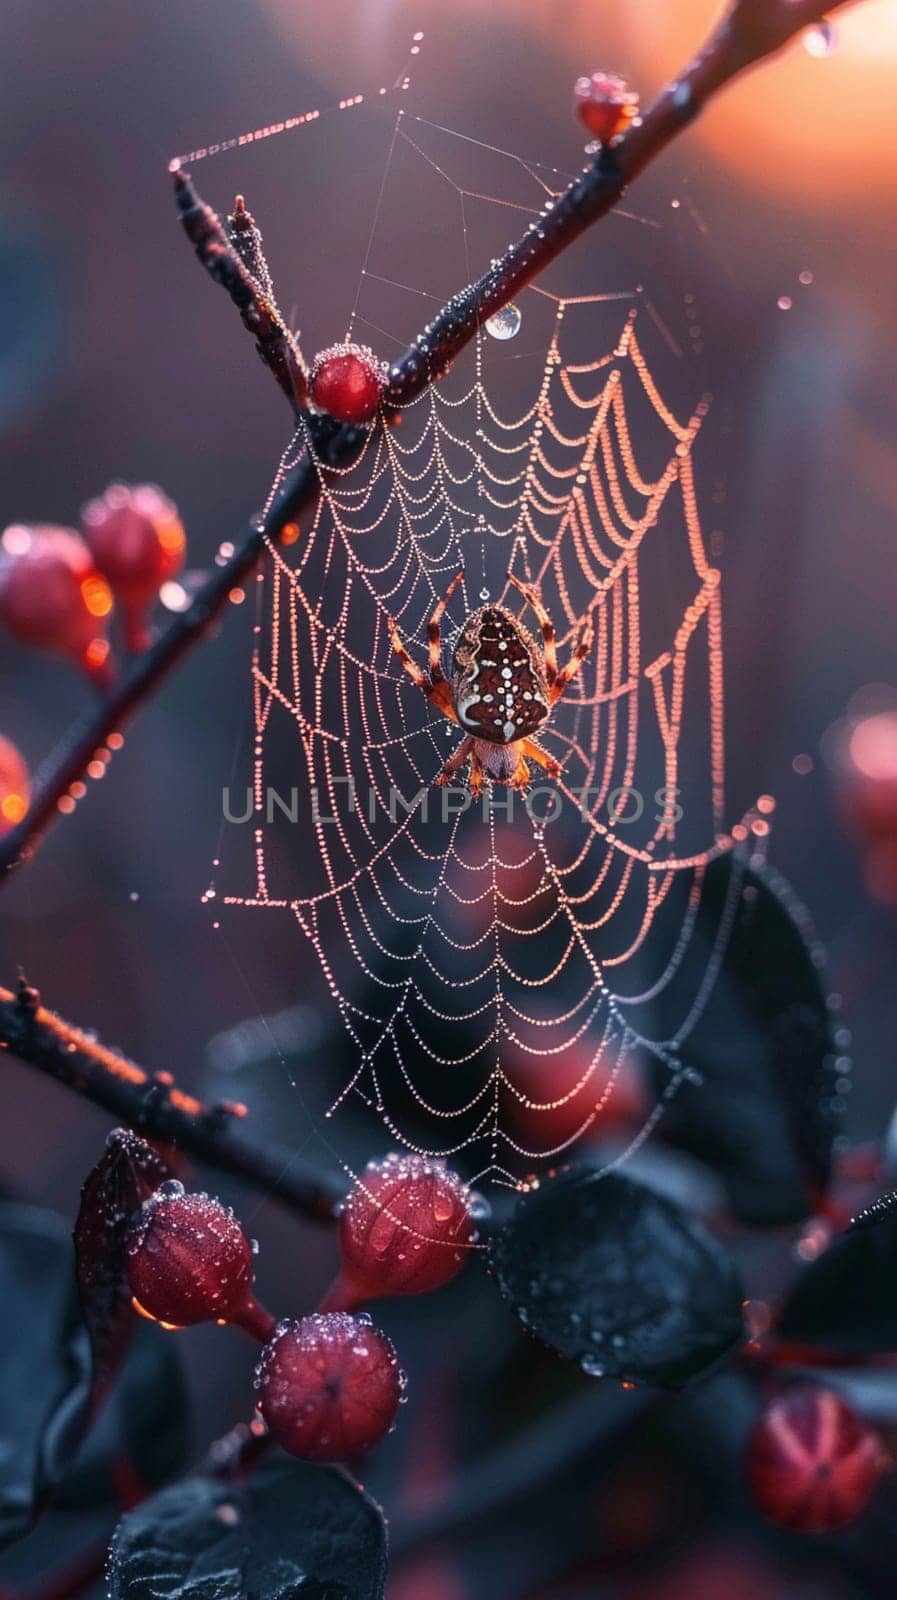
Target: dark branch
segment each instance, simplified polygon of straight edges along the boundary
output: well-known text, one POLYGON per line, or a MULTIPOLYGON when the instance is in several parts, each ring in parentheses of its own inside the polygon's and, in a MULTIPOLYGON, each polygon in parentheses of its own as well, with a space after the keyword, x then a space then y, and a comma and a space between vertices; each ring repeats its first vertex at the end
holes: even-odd
POLYGON ((188 175, 176 169, 174 176, 176 202, 182 223, 201 263, 215 280, 223 286, 238 309, 245 327, 254 335, 259 356, 271 370, 298 417, 307 400, 308 382, 306 369, 296 342, 283 320, 271 293, 266 271, 259 277, 252 272, 252 263, 260 259, 260 235, 240 196, 236 205, 229 236, 216 213, 199 198, 188 175))
POLYGON ((178 1089, 169 1073, 152 1074, 42 1007, 37 992, 21 982, 16 995, 0 988, 0 1048, 80 1094, 143 1136, 172 1146, 210 1166, 236 1176, 305 1217, 318 1221, 333 1221, 345 1191, 342 1178, 297 1159, 285 1148, 257 1145, 239 1131, 242 1110, 227 1103, 211 1107, 178 1089))
POLYGON ((719 90, 756 62, 777 52, 797 34, 850 0, 734 0, 701 52, 617 142, 600 150, 593 164, 545 209, 542 215, 478 280, 453 297, 392 367, 384 402, 387 407, 405 405, 447 371, 483 323, 511 300, 592 225, 612 210, 633 180, 664 151, 719 90))
MULTIPOLYGON (((384 421, 395 421, 395 412, 442 375, 484 322, 619 201, 629 184, 660 154, 719 91, 746 68, 781 49, 794 36, 852 0, 735 0, 699 55, 664 91, 633 127, 563 192, 493 268, 451 300, 392 368, 385 398, 384 421)), ((190 607, 143 657, 137 660, 101 708, 75 727, 49 771, 38 779, 31 808, 22 823, 5 837, 0 853, 0 875, 30 855, 72 784, 80 778, 108 735, 133 716, 159 683, 201 639, 226 603, 230 589, 255 568, 265 544, 317 500, 321 483, 313 463, 306 454, 285 480, 264 524, 253 523, 229 562, 213 575, 190 607)), ((217 216, 197 195, 187 173, 174 172, 180 216, 203 264, 227 289, 297 417, 305 419, 319 459, 334 466, 349 463, 360 434, 306 409, 307 379, 302 358, 272 299, 247 265, 260 249, 258 229, 238 202, 229 234, 217 216)))

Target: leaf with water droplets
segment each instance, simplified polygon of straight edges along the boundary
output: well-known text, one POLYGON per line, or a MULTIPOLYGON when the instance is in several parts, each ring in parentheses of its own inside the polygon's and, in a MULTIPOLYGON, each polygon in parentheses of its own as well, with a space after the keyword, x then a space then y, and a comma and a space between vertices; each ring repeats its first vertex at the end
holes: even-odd
POLYGON ((238 1484, 221 1477, 198 1475, 172 1485, 144 1502, 120 1522, 110 1550, 109 1600, 191 1600, 321 1600, 383 1600, 386 1571, 386 1540, 382 1514, 372 1500, 342 1470, 278 1458, 263 1462, 238 1484))
POLYGON ((897 1191, 875 1202, 855 1219, 847 1230, 836 1236, 817 1259, 804 1268, 785 1303, 775 1331, 785 1340, 851 1354, 897 1352, 897 1191))
POLYGON ((170 1169, 151 1146, 128 1130, 119 1129, 110 1134, 105 1153, 84 1183, 74 1235, 78 1287, 84 1319, 90 1335, 93 1363, 92 1404, 95 1408, 127 1349, 134 1323, 125 1265, 125 1238, 132 1216, 161 1183, 170 1178, 170 1169))
MULTIPOLYGON (((842 1079, 849 1066, 836 1050, 834 1025, 821 978, 820 954, 807 914, 785 880, 768 866, 751 866, 731 855, 713 862, 707 870, 696 920, 680 970, 658 995, 646 1034, 657 1039, 675 1037, 724 938, 721 966, 699 1017, 679 1049, 682 1060, 697 1073, 695 1082, 683 1081, 665 1113, 661 1131, 723 1176, 732 1212, 741 1220, 763 1226, 795 1222, 811 1214, 829 1184, 832 1148, 844 1108, 842 1079)), ((667 1067, 654 1068, 657 1089, 669 1081, 667 1067)))
POLYGON ((616 1376, 676 1389, 717 1364, 743 1340, 742 1287, 726 1248, 689 1214, 642 1184, 618 1173, 601 1174, 582 1164, 549 1179, 520 1200, 509 1222, 494 1234, 490 1247, 491 1265, 500 1290, 526 1327, 590 1374, 616 1376))

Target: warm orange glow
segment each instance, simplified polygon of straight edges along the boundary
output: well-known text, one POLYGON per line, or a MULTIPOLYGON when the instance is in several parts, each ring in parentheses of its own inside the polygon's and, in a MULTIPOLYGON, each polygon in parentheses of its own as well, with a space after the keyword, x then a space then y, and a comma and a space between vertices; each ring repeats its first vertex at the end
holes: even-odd
POLYGON ((101 638, 94 638, 87 647, 84 654, 84 663, 88 670, 97 670, 105 664, 109 656, 110 648, 108 641, 101 638))
POLYGON ((161 523, 158 528, 158 536, 160 544, 169 554, 178 554, 184 551, 186 542, 183 526, 178 520, 173 519, 170 521, 161 523))
POLYGON ((298 539, 300 535, 300 528, 298 523, 291 522, 284 525, 281 533, 279 542, 283 545, 288 546, 294 544, 298 539))
POLYGON ((112 732, 107 737, 107 744, 110 750, 117 751, 121 749, 124 743, 124 736, 118 732, 112 732))
POLYGON ((6 821, 12 824, 16 824, 21 821, 27 812, 28 804, 27 799, 20 794, 13 792, 6 795, 0 805, 0 811, 6 821))
POLYGON ((234 604, 242 604, 245 600, 245 591, 240 587, 234 587, 229 593, 229 600, 234 604))
MULTIPOLYGON (((803 208, 830 211, 833 205, 868 208, 875 194, 890 196, 897 173, 897 100, 893 93, 893 76, 897 55, 897 0, 866 0, 863 5, 838 13, 833 24, 834 47, 830 55, 813 54, 814 36, 796 42, 779 57, 732 86, 691 134, 748 185, 803 208), (857 161, 862 156, 862 180, 857 181, 857 161)), ((614 40, 637 81, 655 88, 685 63, 721 11, 717 0, 642 0, 620 10, 614 40)), ((582 8, 582 26, 594 34, 594 7, 582 8)))
POLYGON ((76 802, 68 795, 63 795, 57 802, 57 808, 59 812, 65 815, 71 814, 75 810, 76 802))
POLYGON ((98 759, 94 759, 87 765, 87 773, 93 779, 98 779, 104 776, 105 772, 105 765, 103 761, 98 759))
POLYGON ((85 605, 91 615, 98 618, 105 617, 111 612, 113 604, 111 591, 105 580, 99 574, 93 573, 82 581, 80 586, 85 605))
POLYGON ((134 1310, 138 1315, 148 1321, 153 1322, 167 1331, 179 1331, 182 1325, 162 1321, 151 1314, 133 1295, 131 1302, 134 1310))

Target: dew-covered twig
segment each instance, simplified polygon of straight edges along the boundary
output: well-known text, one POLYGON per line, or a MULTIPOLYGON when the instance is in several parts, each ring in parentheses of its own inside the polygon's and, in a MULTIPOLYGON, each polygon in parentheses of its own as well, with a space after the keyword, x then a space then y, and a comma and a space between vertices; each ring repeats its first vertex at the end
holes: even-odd
POLYGON ((242 1108, 226 1103, 209 1106, 178 1088, 169 1072, 153 1074, 42 1006, 37 992, 21 980, 16 994, 0 988, 0 1048, 86 1098, 144 1137, 170 1145, 212 1167, 235 1176, 307 1218, 317 1221, 334 1221, 345 1190, 342 1177, 294 1157, 286 1148, 254 1143, 242 1130, 242 1108))

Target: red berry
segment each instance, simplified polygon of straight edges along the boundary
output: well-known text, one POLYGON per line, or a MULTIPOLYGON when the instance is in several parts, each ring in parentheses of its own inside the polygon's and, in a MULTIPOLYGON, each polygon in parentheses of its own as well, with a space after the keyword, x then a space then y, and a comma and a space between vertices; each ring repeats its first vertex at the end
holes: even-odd
POLYGON ((371 1449, 392 1428, 404 1385, 393 1344, 364 1315, 318 1314, 280 1323, 262 1353, 256 1376, 260 1410, 274 1438, 290 1454, 308 1461, 349 1461, 371 1449))
POLYGON ((574 110, 591 135, 602 143, 607 144, 616 136, 624 132, 638 113, 639 98, 622 77, 612 73, 597 71, 590 75, 579 77, 574 86, 574 110))
POLYGON ((128 1274, 131 1291, 141 1310, 168 1326, 184 1327, 210 1320, 245 1322, 247 1309, 252 1307, 253 1258, 250 1244, 232 1212, 205 1193, 187 1193, 179 1182, 173 1180, 162 1184, 141 1208, 134 1221, 128 1243, 128 1274))
POLYGON ((385 387, 385 368, 369 347, 352 344, 332 346, 317 356, 311 371, 310 393, 313 404, 339 421, 348 424, 362 424, 371 420, 378 410, 385 387))
POLYGON ((16 746, 8 739, 0 734, 0 837, 21 821, 27 812, 30 794, 30 782, 27 766, 16 746))
POLYGON ((82 528, 98 570, 105 576, 121 605, 128 649, 145 649, 149 639, 145 616, 163 583, 175 575, 183 564, 186 546, 185 533, 174 504, 155 486, 143 485, 132 488, 118 483, 110 485, 103 495, 87 504, 82 513, 82 528))
POLYGON ((345 1204, 340 1225, 340 1241, 343 1259, 342 1285, 348 1301, 354 1304, 382 1296, 422 1293, 440 1287, 458 1274, 476 1237, 470 1207, 472 1198, 458 1176, 442 1163, 411 1155, 392 1154, 379 1163, 371 1163, 356 1183, 345 1204))
POLYGON ((105 636, 106 621, 113 607, 109 586, 96 569, 87 546, 75 531, 49 525, 12 525, 2 535, 4 558, 0 579, 0 617, 14 637, 24 643, 72 657, 90 675, 102 681, 108 676, 109 646, 105 636))
POLYGON ((746 1460, 748 1481, 757 1507, 777 1526, 799 1532, 829 1532, 849 1525, 867 1508, 881 1475, 890 1466, 878 1436, 838 1394, 830 1390, 809 1387, 786 1392, 768 1405, 750 1435, 746 1460))

